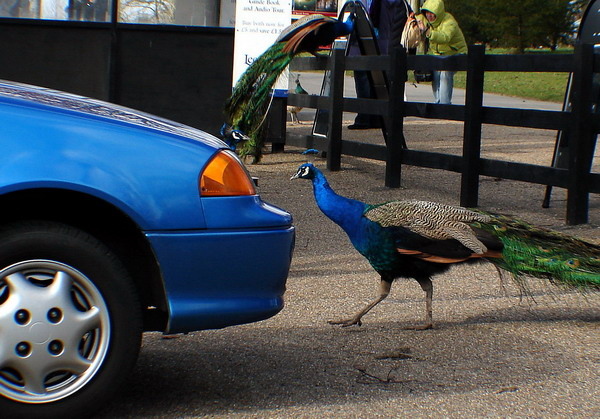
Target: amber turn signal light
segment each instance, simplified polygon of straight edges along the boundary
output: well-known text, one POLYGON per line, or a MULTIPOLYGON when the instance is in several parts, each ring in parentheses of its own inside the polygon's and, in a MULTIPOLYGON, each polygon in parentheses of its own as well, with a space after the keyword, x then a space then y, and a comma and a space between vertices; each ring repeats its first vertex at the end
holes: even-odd
POLYGON ((256 192, 254 185, 246 169, 233 152, 228 150, 223 150, 216 154, 208 164, 201 174, 200 178, 199 187, 201 196, 227 196, 254 195, 256 192))

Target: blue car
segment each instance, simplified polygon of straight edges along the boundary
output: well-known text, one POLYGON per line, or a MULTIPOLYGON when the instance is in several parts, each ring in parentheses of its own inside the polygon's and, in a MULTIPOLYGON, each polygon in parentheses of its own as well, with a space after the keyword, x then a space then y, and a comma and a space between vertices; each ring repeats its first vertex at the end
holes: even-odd
POLYGON ((0 417, 72 417, 89 414, 108 400, 134 366, 144 330, 176 333, 218 328, 267 319, 282 310, 284 292, 294 244, 294 229, 290 214, 261 200, 245 167, 222 141, 201 131, 123 107, 42 88, 0 81, 0 142, 2 149, 0 178, 0 417))

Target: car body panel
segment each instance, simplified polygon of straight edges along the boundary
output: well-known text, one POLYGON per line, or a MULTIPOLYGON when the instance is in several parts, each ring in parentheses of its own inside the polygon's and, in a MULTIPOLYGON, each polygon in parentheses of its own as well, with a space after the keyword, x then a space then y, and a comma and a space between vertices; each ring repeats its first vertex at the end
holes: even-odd
POLYGON ((198 192, 197 177, 204 164, 218 149, 196 141, 183 141, 177 136, 141 127, 124 124, 110 119, 87 118, 83 115, 36 107, 16 106, 0 102, 0 124, 3 128, 2 138, 3 154, 8 157, 0 168, 0 194, 27 188, 61 188, 85 192, 109 201, 127 214, 144 230, 206 228, 198 192))
POLYGON ((265 202, 257 195, 250 196, 222 197, 206 197, 201 199, 207 227, 213 229, 240 228, 244 228, 248 226, 263 227, 280 227, 292 224, 292 218, 290 214, 272 205, 265 202))
POLYGON ((148 237, 162 262, 161 269, 166 279, 165 284, 169 302, 170 320, 167 330, 172 333, 189 330, 210 329, 265 319, 279 312, 283 306, 283 296, 294 244, 294 232, 291 226, 286 228, 253 230, 217 230, 177 232, 147 233, 148 237))
POLYGON ((251 322, 269 317, 281 310, 294 240, 292 218, 287 212, 263 202, 259 195, 226 197, 199 197, 198 182, 199 174, 214 155, 226 147, 225 143, 201 131, 116 105, 41 88, 0 81, 0 136, 3 147, 3 163, 0 167, 0 197, 13 192, 40 189, 58 189, 75 191, 92 196, 109 203, 131 219, 148 241, 159 267, 169 309, 168 330, 180 332, 251 322))

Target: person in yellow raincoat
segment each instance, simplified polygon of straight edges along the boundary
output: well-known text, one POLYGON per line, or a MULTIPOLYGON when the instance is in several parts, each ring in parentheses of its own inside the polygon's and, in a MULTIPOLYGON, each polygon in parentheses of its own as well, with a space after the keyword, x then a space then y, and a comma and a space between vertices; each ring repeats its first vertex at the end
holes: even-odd
MULTIPOLYGON (((426 0, 421 9, 422 14, 416 16, 418 23, 420 29, 429 42, 428 54, 443 56, 449 56, 457 54, 467 53, 467 45, 463 34, 455 18, 449 13, 445 11, 445 6, 443 0, 426 0)), ((454 71, 433 71, 433 77, 432 86, 435 103, 446 104, 450 104, 452 99, 454 71)))

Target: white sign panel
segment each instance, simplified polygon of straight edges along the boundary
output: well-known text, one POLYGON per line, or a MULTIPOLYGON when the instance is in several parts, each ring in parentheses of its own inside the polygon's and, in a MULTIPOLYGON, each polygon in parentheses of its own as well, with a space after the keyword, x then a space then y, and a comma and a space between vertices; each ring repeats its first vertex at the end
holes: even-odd
MULTIPOLYGON (((241 75, 254 60, 273 44, 281 32, 291 24, 291 16, 292 4, 291 0, 237 0, 236 5, 233 80, 233 86, 241 75)), ((280 78, 275 85, 276 95, 285 95, 288 87, 287 76, 280 78)))

